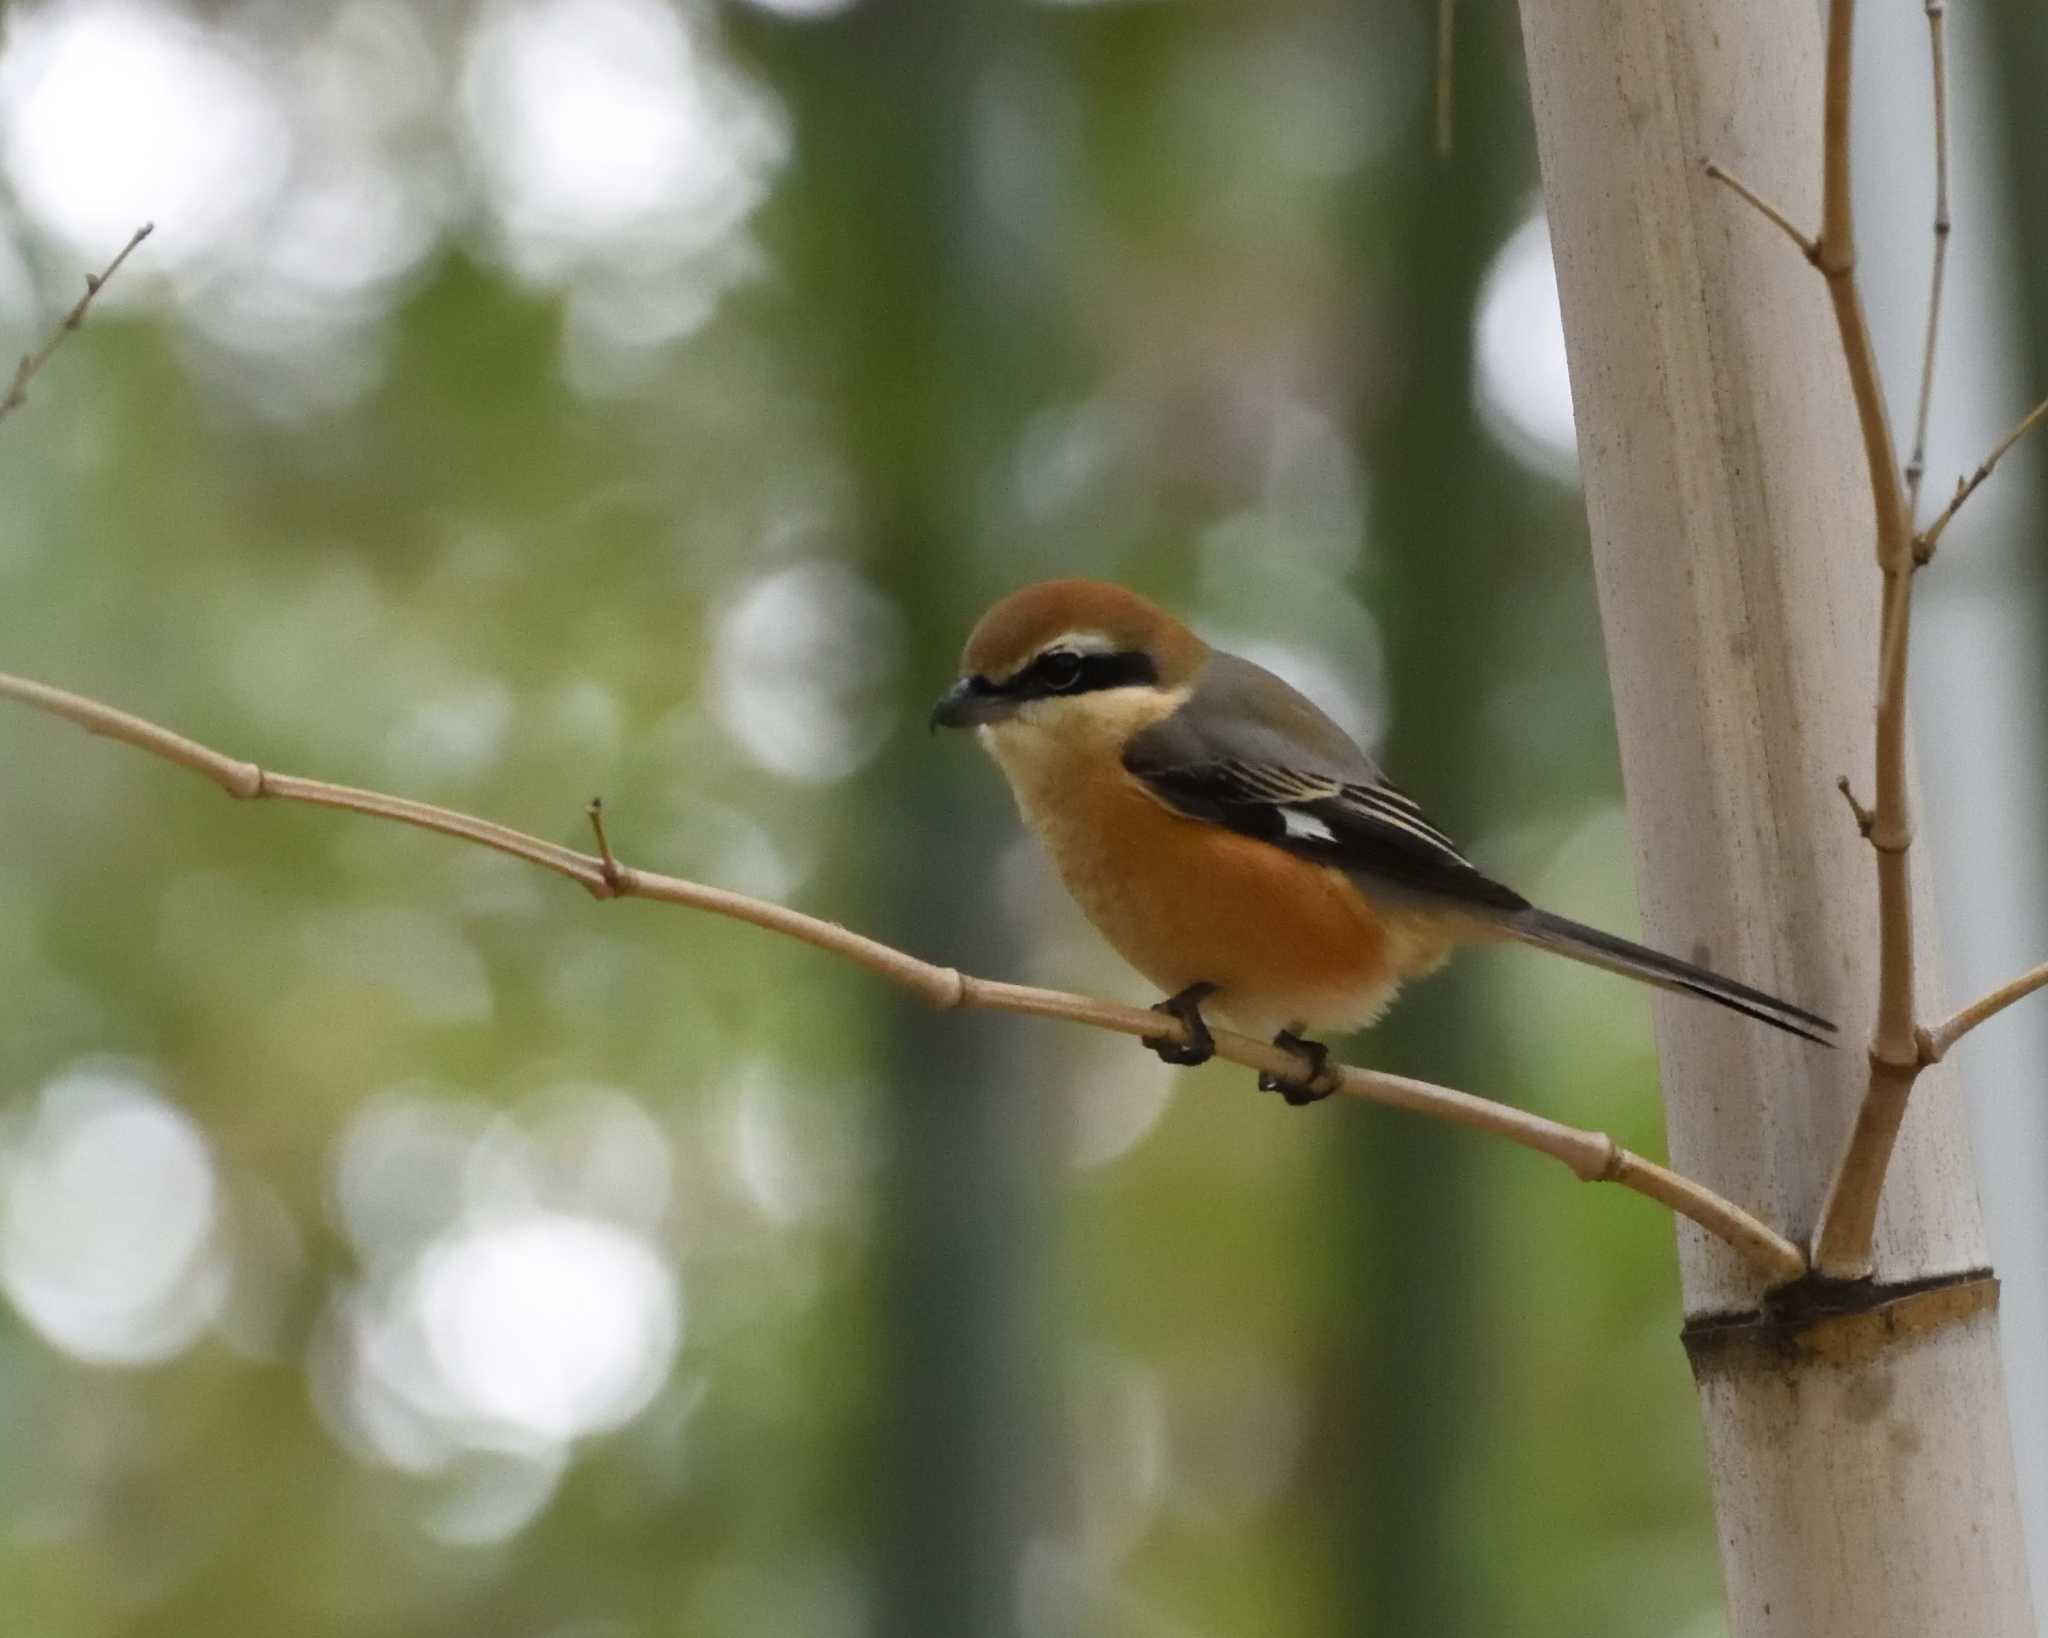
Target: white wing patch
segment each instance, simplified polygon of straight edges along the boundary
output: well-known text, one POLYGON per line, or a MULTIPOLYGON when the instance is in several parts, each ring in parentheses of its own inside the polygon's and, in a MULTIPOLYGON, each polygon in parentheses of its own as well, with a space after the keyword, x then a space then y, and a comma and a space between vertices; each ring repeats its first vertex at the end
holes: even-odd
POLYGON ((1333 831, 1324 821, 1313 814, 1289 807, 1283 806, 1278 809, 1281 815, 1286 835, 1293 838, 1335 843, 1337 839, 1333 831))

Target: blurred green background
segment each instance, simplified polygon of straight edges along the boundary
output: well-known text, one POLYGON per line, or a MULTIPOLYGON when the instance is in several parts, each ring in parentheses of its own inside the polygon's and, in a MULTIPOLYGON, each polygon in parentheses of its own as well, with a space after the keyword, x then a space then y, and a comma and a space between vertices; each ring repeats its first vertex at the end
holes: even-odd
MULTIPOLYGON (((1069 909, 972 746, 920 731, 973 615, 1012 585, 1058 572, 1121 578, 1296 679, 1357 731, 1480 862, 1568 913, 1631 932, 1631 871, 1513 9, 1468 3, 1458 25, 1455 152, 1431 151, 1434 6, 1402 0, 1171 4, 303 0, 283 5, 51 0, 0 15, 0 341, 25 347, 141 218, 158 229, 0 433, 0 666, 101 696, 267 765, 446 802, 581 846, 594 793, 625 859, 787 901, 972 970, 1150 1000, 1069 909)), ((646 904, 607 905, 498 856, 336 814, 237 806, 176 770, 9 706, 0 738, 0 1631, 44 1638, 196 1634, 1293 1638, 1335 1633, 1714 1634, 1719 1582, 1666 1220, 1537 1158, 1359 1105, 1288 1111, 1226 1066, 1176 1075, 1124 1041, 1056 1025, 935 1014, 787 940, 646 904)), ((1515 952, 1462 958, 1350 1053, 1661 1148, 1647 1003, 1618 981, 1515 952)), ((2014 6, 2008 51, 2048 49, 2014 6)), ((2024 305, 1980 315, 2024 336, 2024 305)))

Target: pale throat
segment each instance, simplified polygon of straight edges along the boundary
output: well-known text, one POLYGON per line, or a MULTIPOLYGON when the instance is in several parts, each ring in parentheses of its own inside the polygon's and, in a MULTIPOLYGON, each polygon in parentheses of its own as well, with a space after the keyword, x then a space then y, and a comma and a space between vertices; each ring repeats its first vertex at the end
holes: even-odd
POLYGON ((1087 805, 1086 796, 1104 797, 1127 792, 1129 776, 1123 770, 1123 752, 1132 736, 1176 712, 1189 696, 1186 688, 1129 687, 1104 690, 1070 698, 1033 700, 1013 716, 979 728, 978 738, 1006 775, 1032 828, 1042 828, 1042 803, 1087 805))

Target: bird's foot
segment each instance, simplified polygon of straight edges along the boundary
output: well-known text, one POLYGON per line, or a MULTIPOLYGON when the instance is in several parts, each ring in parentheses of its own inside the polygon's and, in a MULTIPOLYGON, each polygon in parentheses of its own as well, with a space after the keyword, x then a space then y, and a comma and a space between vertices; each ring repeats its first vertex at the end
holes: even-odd
POLYGON ((1335 1080, 1329 1069, 1329 1048, 1323 1043, 1303 1038, 1289 1030, 1282 1030, 1273 1039, 1273 1044, 1301 1057, 1306 1069, 1306 1074, 1291 1079, 1263 1073, 1258 1079, 1259 1090, 1280 1093, 1290 1106, 1300 1107, 1325 1099, 1336 1089, 1335 1080))
POLYGON ((1217 990, 1215 983, 1198 980, 1150 1009, 1175 1018, 1184 1025, 1188 1036, 1184 1043, 1164 1037, 1140 1037, 1141 1044, 1156 1053, 1161 1060, 1171 1065, 1191 1067, 1206 1063, 1214 1056, 1214 1042, 1209 1028, 1200 1011, 1200 1003, 1217 990))

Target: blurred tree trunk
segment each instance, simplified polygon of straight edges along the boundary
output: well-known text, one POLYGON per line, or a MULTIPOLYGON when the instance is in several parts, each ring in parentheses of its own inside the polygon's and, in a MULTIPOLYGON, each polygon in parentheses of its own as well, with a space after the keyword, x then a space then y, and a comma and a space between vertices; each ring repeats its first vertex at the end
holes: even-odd
MULTIPOLYGON (((909 622, 900 730, 859 793, 871 821, 856 843, 865 874, 849 895, 848 918, 898 946, 979 972, 1015 970, 991 907, 998 841, 987 828, 961 824, 970 781, 988 779, 970 745, 929 742, 921 724, 988 589, 974 570, 973 488, 991 430, 1029 377, 994 360, 1006 333, 977 293, 989 288, 985 223, 972 168, 975 102, 1002 29, 985 5, 875 0, 826 23, 757 22, 747 33, 791 99, 799 143, 783 263, 801 287, 798 308, 827 316, 807 364, 824 375, 853 486, 865 566, 890 592, 909 622)), ((960 1020, 896 998, 878 1055, 888 1092, 881 1231, 885 1324, 874 1443, 882 1578, 875 1630, 904 1638, 1002 1637, 1016 1631, 1020 1554, 1046 1513, 1049 1352, 1043 1340, 1046 1155, 1054 1105, 1022 1082, 1029 1060, 1015 1020, 960 1020)))
MULTIPOLYGON (((1660 1004, 1658 1033, 1673 1161, 1798 1238, 1810 1234, 1863 1084, 1876 961, 1871 862, 1831 785, 1838 771, 1868 778, 1879 587, 1868 482, 1834 326, 1820 280, 1780 235, 1702 174, 1711 156, 1805 221, 1816 219, 1822 45, 1813 10, 1754 0, 1523 0, 1523 22, 1579 422, 1579 440, 1647 925, 1652 938, 1841 1018, 1844 1050, 1829 1054, 1703 1009, 1660 1004)), ((1753 1275, 1722 1246, 1682 1231, 1680 1263, 1734 1633, 1919 1637, 1932 1631, 2015 1638, 2033 1633, 2020 1547, 1996 1320, 1953 1071, 1923 1077, 1897 1154, 1879 1229, 1877 1281, 1823 1290, 1809 1283, 1766 1306, 1753 1275)), ((1923 993, 1937 999, 1924 859, 1916 880, 1923 993)))
MULTIPOLYGON (((1503 542, 1524 537, 1538 486, 1482 429, 1473 398, 1473 319, 1482 278, 1535 179, 1510 30, 1478 16, 1460 34, 1457 149, 1447 163, 1430 151, 1428 110, 1418 116, 1390 199, 1374 194, 1359 229, 1386 268, 1386 331, 1404 342, 1382 354, 1399 365, 1399 380, 1355 383, 1367 402, 1360 437, 1373 478, 1372 535, 1385 546, 1369 589, 1386 645, 1389 724, 1384 761, 1453 834, 1471 835, 1485 812, 1488 754, 1478 724, 1512 647, 1500 635, 1521 608, 1519 576, 1499 563, 1503 542)), ((1486 1376, 1474 1279, 1457 1274, 1478 1260, 1477 1153, 1465 1135, 1429 1122, 1366 1118, 1342 1121, 1330 1138, 1345 1216, 1332 1229, 1347 1301, 1337 1306, 1327 1385, 1333 1468, 1313 1502, 1338 1531, 1340 1631, 1400 1633, 1481 1631, 1499 1590, 1476 1582, 1455 1514, 1478 1422, 1469 1409, 1486 1376)), ((1461 962, 1409 992, 1370 1036, 1366 1061, 1456 1085, 1484 1085, 1499 1058, 1477 969, 1461 962)), ((1375 24, 1387 22, 1385 0, 1367 6, 1375 24)))

